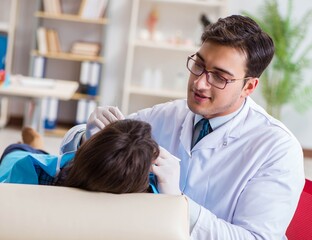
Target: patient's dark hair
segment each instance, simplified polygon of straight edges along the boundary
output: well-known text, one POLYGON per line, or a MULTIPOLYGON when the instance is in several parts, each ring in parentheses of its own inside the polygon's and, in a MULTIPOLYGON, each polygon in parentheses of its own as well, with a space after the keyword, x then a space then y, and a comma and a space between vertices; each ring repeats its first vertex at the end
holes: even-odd
POLYGON ((69 172, 63 185, 71 187, 75 187, 91 191, 114 193, 125 193, 146 192, 149 186, 149 173, 152 162, 158 157, 159 153, 158 144, 152 139, 151 132, 151 126, 147 123, 140 121, 130 119, 117 121, 108 125, 102 130, 93 136, 79 148, 71 165, 68 169, 69 172))

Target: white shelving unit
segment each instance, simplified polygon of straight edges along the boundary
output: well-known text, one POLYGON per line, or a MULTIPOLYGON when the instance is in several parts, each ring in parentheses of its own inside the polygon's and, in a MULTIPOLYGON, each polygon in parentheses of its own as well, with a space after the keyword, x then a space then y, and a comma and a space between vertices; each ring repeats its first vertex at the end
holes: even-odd
POLYGON ((202 32, 200 21, 201 14, 205 14, 210 21, 214 22, 220 17, 226 16, 226 0, 133 0, 126 64, 122 102, 122 110, 125 115, 143 108, 149 107, 155 104, 186 97, 186 88, 189 74, 186 68, 186 62, 187 56, 197 51, 200 43, 200 36, 202 32), (156 9, 156 26, 153 40, 149 36, 149 31, 146 30, 146 21, 152 9, 156 9))
MULTIPOLYGON (((7 48, 6 55, 5 64, 5 68, 6 74, 11 74, 12 70, 13 52, 13 48, 15 36, 16 20, 18 8, 18 0, 4 0, 4 1, 0 3, 2 4, 3 12, 3 14, 1 14, 0 23, 0 31, 8 36, 7 48), (8 11, 6 11, 3 9, 8 9, 8 11)), ((4 127, 7 123, 8 119, 8 98, 4 97, 0 97, 0 128, 4 127)))
MULTIPOLYGON (((51 135, 64 135, 68 128, 76 124, 76 115, 79 110, 78 105, 78 101, 82 100, 92 102, 92 106, 99 101, 100 91, 100 87, 104 74, 104 50, 106 35, 106 26, 108 23, 107 12, 107 5, 104 13, 104 17, 98 18, 84 18, 80 16, 78 12, 83 1, 61 0, 63 12, 56 14, 52 14, 48 12, 44 11, 44 0, 37 0, 37 10, 34 14, 34 18, 35 26, 33 36, 33 44, 31 54, 31 62, 29 70, 29 75, 33 75, 34 69, 34 62, 36 57, 43 57, 45 60, 45 66, 44 77, 62 80, 67 80, 79 82, 80 78, 79 74, 84 62, 99 65, 101 70, 97 87, 97 93, 92 95, 80 91, 80 88, 69 101, 59 101, 58 106, 57 123, 61 122, 66 124, 66 126, 57 125, 56 129, 50 129, 44 133, 51 135), (39 27, 43 27, 47 29, 53 29, 57 31, 60 39, 61 52, 53 52, 41 53, 38 48, 38 43, 36 34, 39 27), (100 44, 101 48, 100 53, 95 56, 79 54, 74 54, 70 51, 72 44, 77 41, 84 42, 91 42, 100 44)), ((89 72, 89 79, 91 77, 89 72)))

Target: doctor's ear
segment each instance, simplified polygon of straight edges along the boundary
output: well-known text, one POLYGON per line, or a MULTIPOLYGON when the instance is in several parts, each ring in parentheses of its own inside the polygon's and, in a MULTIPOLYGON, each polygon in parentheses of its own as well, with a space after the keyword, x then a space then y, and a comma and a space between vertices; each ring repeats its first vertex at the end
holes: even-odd
POLYGON ((246 82, 244 86, 243 85, 242 93, 243 97, 246 97, 250 95, 256 88, 258 84, 259 80, 258 78, 249 78, 246 82))

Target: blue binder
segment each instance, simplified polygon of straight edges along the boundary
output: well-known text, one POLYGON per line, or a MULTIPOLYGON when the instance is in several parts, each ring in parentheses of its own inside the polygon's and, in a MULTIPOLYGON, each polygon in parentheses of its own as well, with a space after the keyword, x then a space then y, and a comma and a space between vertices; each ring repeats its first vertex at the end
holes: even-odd
POLYGON ((5 68, 5 61, 7 49, 7 44, 8 38, 6 34, 0 33, 0 70, 4 70, 5 68))

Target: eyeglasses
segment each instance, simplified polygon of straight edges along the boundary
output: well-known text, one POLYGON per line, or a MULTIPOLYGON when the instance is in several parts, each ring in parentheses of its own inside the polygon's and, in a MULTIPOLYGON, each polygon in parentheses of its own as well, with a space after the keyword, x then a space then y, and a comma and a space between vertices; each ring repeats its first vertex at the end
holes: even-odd
POLYGON ((189 56, 187 60, 187 69, 194 75, 198 77, 202 75, 204 72, 206 75, 206 79, 208 83, 215 87, 219 89, 224 89, 228 83, 232 83, 236 81, 245 80, 249 79, 252 77, 247 77, 240 79, 228 79, 213 71, 207 70, 203 64, 199 63, 194 59, 192 58, 196 55, 194 54, 190 56, 189 56))

